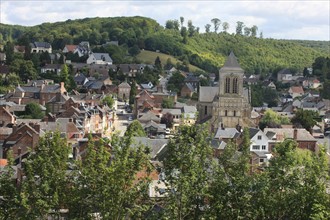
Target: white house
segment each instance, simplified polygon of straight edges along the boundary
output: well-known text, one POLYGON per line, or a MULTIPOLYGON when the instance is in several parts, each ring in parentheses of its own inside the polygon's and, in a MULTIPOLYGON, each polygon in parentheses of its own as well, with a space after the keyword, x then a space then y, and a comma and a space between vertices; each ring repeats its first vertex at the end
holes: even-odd
POLYGON ((86 62, 88 64, 105 64, 112 65, 112 61, 113 62, 111 58, 108 53, 91 53, 89 57, 86 62))
POLYGON ((254 128, 249 128, 250 140, 251 141, 250 146, 250 151, 255 153, 259 158, 259 164, 267 163, 269 159, 270 159, 272 155, 269 151, 269 139, 264 132, 263 133, 260 129, 254 128))
POLYGON ((44 42, 33 42, 35 43, 30 43, 31 49, 31 53, 40 53, 48 51, 46 52, 51 53, 52 53, 52 47, 50 43, 44 42))

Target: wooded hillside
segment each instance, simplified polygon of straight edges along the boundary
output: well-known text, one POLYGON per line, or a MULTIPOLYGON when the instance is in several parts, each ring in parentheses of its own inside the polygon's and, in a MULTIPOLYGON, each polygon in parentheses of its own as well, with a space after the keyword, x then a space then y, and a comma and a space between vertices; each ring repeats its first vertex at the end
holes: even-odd
POLYGON ((310 67, 316 58, 321 56, 328 57, 330 41, 322 41, 285 40, 265 39, 254 34, 250 34, 252 28, 233 34, 226 33, 226 30, 215 32, 210 31, 210 25, 208 31, 204 33, 200 33, 199 29, 193 26, 192 21, 188 21, 186 26, 182 21, 181 26, 177 20, 170 20, 164 27, 152 19, 144 17, 113 17, 111 18, 89 18, 73 20, 68 20, 64 22, 46 23, 31 27, 1 24, 0 43, 4 45, 7 41, 11 41, 17 44, 24 45, 30 42, 37 41, 43 41, 51 43, 54 50, 61 50, 67 44, 78 44, 82 41, 89 41, 92 46, 100 45, 110 41, 118 41, 120 47, 124 47, 128 52, 130 48, 137 47, 143 49, 154 51, 158 50, 163 53, 174 56, 185 63, 190 63, 202 69, 207 72, 217 72, 218 68, 222 66, 229 52, 233 51, 239 59, 241 66, 245 69, 247 73, 265 74, 276 71, 280 68, 290 68, 294 71, 302 71, 304 67, 310 67))

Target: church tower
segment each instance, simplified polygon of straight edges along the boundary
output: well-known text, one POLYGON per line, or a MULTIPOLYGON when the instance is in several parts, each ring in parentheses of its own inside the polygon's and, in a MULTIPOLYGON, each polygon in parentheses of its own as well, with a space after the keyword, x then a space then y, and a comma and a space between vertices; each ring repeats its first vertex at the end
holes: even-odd
POLYGON ((243 84, 244 70, 240 66, 233 52, 231 52, 226 61, 224 65, 219 72, 219 88, 218 94, 215 98, 213 102, 213 109, 212 120, 213 128, 217 129, 222 126, 227 127, 245 126, 250 120, 251 111, 249 90, 244 88, 243 89, 243 84))

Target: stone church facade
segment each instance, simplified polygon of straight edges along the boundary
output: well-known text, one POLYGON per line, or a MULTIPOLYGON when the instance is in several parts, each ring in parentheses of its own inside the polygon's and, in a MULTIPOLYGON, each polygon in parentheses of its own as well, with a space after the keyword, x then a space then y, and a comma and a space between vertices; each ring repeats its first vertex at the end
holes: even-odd
POLYGON ((251 124, 250 121, 251 114, 250 95, 249 89, 244 88, 243 85, 244 70, 240 66, 233 52, 231 52, 224 65, 219 72, 219 87, 200 87, 199 100, 197 107, 199 112, 199 121, 209 121, 213 130, 216 131, 217 128, 222 127, 235 127, 239 126, 244 127, 251 124))

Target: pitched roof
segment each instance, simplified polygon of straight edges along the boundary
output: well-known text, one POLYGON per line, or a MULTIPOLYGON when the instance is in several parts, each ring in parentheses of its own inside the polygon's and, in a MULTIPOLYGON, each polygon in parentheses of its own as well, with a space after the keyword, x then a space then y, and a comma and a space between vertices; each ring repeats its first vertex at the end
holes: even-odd
POLYGON ((216 87, 210 87, 202 86, 200 87, 199 98, 199 102, 211 102, 213 101, 215 96, 218 94, 218 89, 220 88, 216 87))
POLYGON ((69 52, 74 52, 74 51, 77 47, 77 45, 65 45, 65 46, 69 52))
POLYGON ((170 139, 152 139, 144 137, 133 137, 133 142, 131 145, 131 147, 136 147, 140 145, 143 145, 149 147, 151 150, 151 157, 153 158, 157 157, 157 156, 167 144, 169 140, 170 139))
POLYGON ((236 137, 239 133, 236 128, 226 128, 222 129, 221 127, 219 128, 218 129, 214 138, 218 138, 216 139, 223 138, 232 138, 236 137))
POLYGON ((227 59, 223 67, 221 68, 237 68, 241 69, 241 68, 236 57, 232 51, 227 58, 227 59))
POLYGON ((304 91, 302 87, 303 86, 293 86, 291 87, 290 88, 292 93, 304 93, 304 91))
MULTIPOLYGON (((278 141, 282 141, 285 138, 294 138, 294 128, 265 128, 264 131, 265 132, 267 137, 270 137, 271 135, 267 133, 271 132, 276 134, 276 138, 278 141)), ((297 141, 317 141, 306 129, 302 128, 297 128, 297 141)))
POLYGON ((112 62, 112 60, 108 53, 93 53, 94 56, 96 60, 103 60, 107 62, 112 62))
POLYGON ((118 85, 118 88, 131 88, 131 86, 126 82, 122 82, 122 83, 118 85))
POLYGON ((43 48, 51 48, 51 47, 50 43, 46 42, 35 42, 31 44, 31 47, 34 48, 38 47, 43 48))

